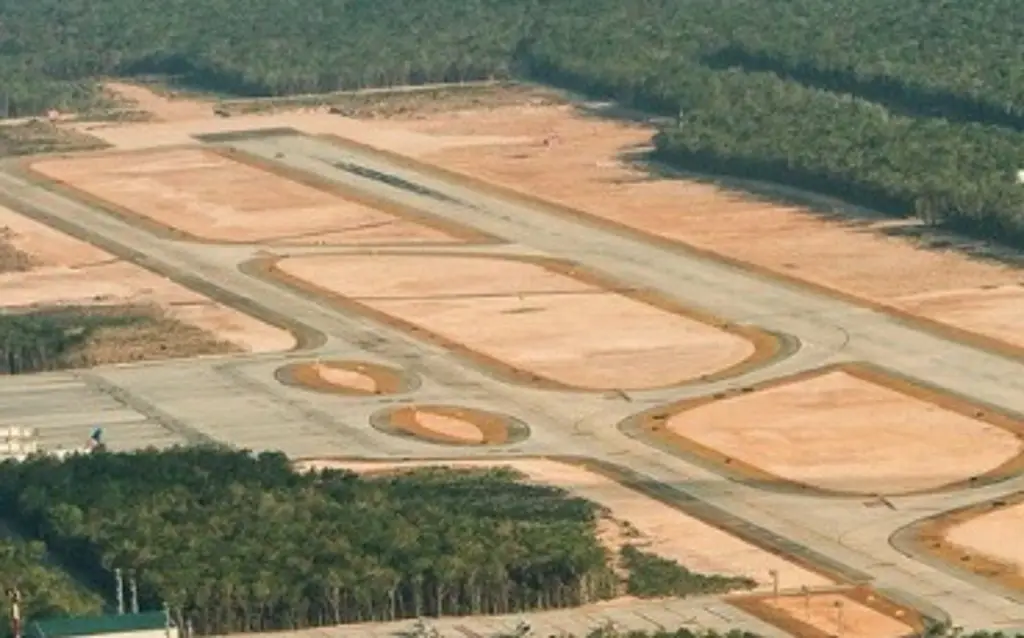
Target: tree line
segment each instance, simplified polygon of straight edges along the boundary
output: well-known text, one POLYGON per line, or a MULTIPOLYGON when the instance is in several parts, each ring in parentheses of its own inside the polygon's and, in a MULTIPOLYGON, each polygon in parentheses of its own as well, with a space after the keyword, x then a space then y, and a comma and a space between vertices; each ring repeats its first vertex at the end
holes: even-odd
MULTIPOLYGON (((22 596, 22 618, 72 614, 94 614, 102 611, 103 599, 78 583, 61 569, 48 561, 44 544, 38 541, 25 541, 9 537, 0 539, 0 596, 0 635, 8 635, 11 611, 5 592, 12 589, 18 589, 22 596)), ((6 532, 0 523, 0 533, 6 532)))
POLYGON ((829 193, 1004 243, 1024 244, 1024 214, 1016 171, 1023 169, 1024 87, 1024 9, 1014 0, 938 3, 927 0, 854 0, 841 5, 825 0, 788 0, 784 2, 692 0, 549 0, 435 0, 313 0, 297 4, 270 0, 185 0, 168 5, 157 0, 94 2, 87 0, 0 0, 0 79, 15 114, 98 100, 89 80, 102 75, 167 74, 207 89, 241 95, 279 95, 398 84, 524 77, 618 100, 679 119, 658 139, 659 157, 686 168, 768 179, 829 193))
MULTIPOLYGON (((127 454, 100 453, 61 460, 43 457, 0 465, 0 506, 27 535, 44 540, 65 566, 95 582, 112 582, 112 570, 119 568, 136 572, 142 608, 155 608, 166 601, 180 622, 190 621, 199 634, 265 631, 365 621, 382 621, 421 616, 503 614, 576 606, 621 595, 624 587, 615 571, 616 560, 598 539, 596 524, 604 512, 595 505, 552 487, 524 483, 509 469, 470 471, 430 469, 369 478, 342 471, 297 474, 282 454, 250 454, 214 448, 185 448, 127 454)), ((644 595, 676 595, 750 588, 748 580, 692 574, 671 561, 648 565, 632 588, 644 595)), ((628 560, 651 563, 652 559, 638 550, 628 560)))

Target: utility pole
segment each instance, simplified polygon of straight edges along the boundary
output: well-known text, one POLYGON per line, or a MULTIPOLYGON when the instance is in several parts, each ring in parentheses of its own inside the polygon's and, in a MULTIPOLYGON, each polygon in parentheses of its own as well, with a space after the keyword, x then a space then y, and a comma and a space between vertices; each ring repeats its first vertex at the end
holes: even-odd
POLYGON ((124 590, 124 585, 122 571, 120 568, 116 568, 114 572, 116 584, 116 591, 117 611, 118 615, 123 615, 125 611, 124 590))
POLYGON ((16 587, 7 591, 11 605, 11 629, 13 638, 21 638, 21 613, 20 609, 21 597, 21 591, 16 587))
POLYGON ((131 610, 134 615, 139 613, 138 589, 137 584, 136 573, 133 569, 130 574, 130 578, 129 583, 131 599, 131 610))
POLYGON ((843 612, 844 604, 842 600, 836 600, 834 604, 837 611, 837 637, 842 638, 844 633, 843 612))

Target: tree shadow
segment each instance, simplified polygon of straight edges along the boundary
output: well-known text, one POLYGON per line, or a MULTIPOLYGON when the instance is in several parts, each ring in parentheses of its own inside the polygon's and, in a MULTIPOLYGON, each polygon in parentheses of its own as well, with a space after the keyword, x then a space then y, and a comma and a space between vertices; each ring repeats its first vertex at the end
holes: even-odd
POLYGON ((616 159, 637 173, 636 177, 608 180, 609 183, 623 184, 653 182, 665 180, 683 180, 715 186, 744 199, 762 202, 769 204, 795 207, 829 222, 842 225, 854 231, 901 239, 919 248, 934 251, 953 251, 973 259, 1005 266, 1024 267, 1024 251, 988 240, 968 237, 940 225, 931 225, 909 214, 903 217, 851 203, 836 197, 812 192, 782 184, 726 175, 701 173, 671 166, 654 157, 652 144, 636 144, 622 149, 616 159))

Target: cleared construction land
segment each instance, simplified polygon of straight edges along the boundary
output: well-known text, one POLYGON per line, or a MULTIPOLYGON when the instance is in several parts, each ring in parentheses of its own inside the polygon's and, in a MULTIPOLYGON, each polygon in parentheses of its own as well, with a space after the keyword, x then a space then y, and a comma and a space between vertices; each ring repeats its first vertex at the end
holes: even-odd
MULTIPOLYGON (((972 258, 952 248, 926 250, 913 238, 923 231, 919 226, 846 209, 836 201, 814 207, 777 204, 716 185, 684 178, 662 179, 629 161, 644 150, 654 131, 651 126, 590 116, 572 106, 562 105, 438 113, 388 122, 396 128, 436 136, 441 140, 490 135, 497 131, 522 140, 460 148, 453 144, 432 150, 423 143, 404 145, 390 134, 374 141, 366 134, 352 138, 522 193, 554 202, 599 219, 661 239, 684 244, 982 337, 986 346, 1024 348, 1024 278, 1018 269, 991 261, 972 258)), ((773 190, 776 199, 790 194, 773 190)))
POLYGON ((923 628, 919 616, 911 610, 900 607, 880 597, 870 590, 858 589, 846 592, 830 593, 809 593, 805 595, 759 596, 736 599, 733 603, 741 608, 772 623, 801 638, 833 638, 837 636, 852 638, 905 638, 911 635, 917 635, 923 628))
POLYGON ((87 352, 81 353, 81 363, 96 364, 230 352, 270 352, 290 349, 297 343, 291 334, 204 297, 199 294, 0 206, 0 228, 5 229, 3 245, 23 256, 20 267, 0 273, 0 309, 20 313, 70 308, 95 308, 97 312, 118 313, 123 307, 150 317, 155 321, 106 330, 86 346, 87 352))
POLYGON ((28 164, 32 171, 82 193, 129 217, 193 240, 240 243, 275 242, 294 244, 460 243, 454 234, 418 221, 408 220, 326 190, 286 178, 207 149, 188 147, 126 153, 114 153, 39 160, 28 164))
POLYGON ((771 340, 752 331, 731 333, 682 314, 635 299, 626 291, 618 291, 590 282, 571 267, 516 259, 450 256, 380 254, 291 257, 275 262, 271 275, 377 314, 389 322, 434 335, 446 345, 503 370, 535 382, 590 389, 634 389, 668 386, 715 374, 764 357, 771 340))
POLYGON ((787 482, 828 491, 873 494, 898 494, 953 487, 1016 475, 1024 464, 1024 423, 864 366, 837 366, 776 380, 745 392, 694 399, 670 408, 660 408, 642 417, 639 426, 654 437, 681 450, 700 455, 725 469, 767 484, 787 482))
POLYGON ((955 569, 966 571, 1009 589, 1024 593, 1024 548, 1019 541, 1020 531, 1024 525, 1024 493, 1017 493, 1006 497, 955 510, 914 524, 908 531, 907 537, 916 551, 947 563, 955 569))

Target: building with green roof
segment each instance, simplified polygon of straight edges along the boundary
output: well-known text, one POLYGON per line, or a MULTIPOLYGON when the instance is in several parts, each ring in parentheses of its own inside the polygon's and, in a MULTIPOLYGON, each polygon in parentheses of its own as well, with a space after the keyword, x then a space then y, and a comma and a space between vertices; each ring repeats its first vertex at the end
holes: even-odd
POLYGON ((34 620, 27 622, 23 632, 23 638, 72 638, 88 636, 92 637, 117 638, 178 638, 178 631, 170 622, 166 614, 158 611, 132 614, 66 617, 34 620))

